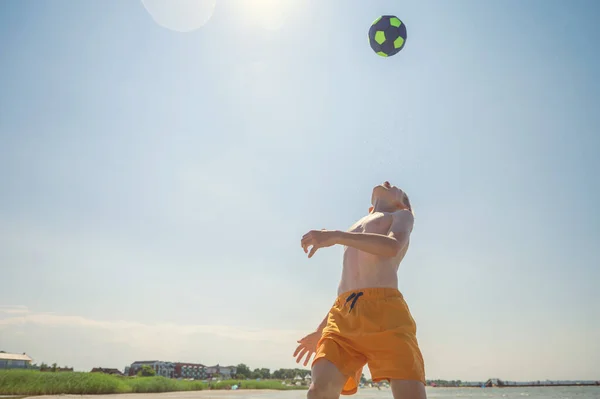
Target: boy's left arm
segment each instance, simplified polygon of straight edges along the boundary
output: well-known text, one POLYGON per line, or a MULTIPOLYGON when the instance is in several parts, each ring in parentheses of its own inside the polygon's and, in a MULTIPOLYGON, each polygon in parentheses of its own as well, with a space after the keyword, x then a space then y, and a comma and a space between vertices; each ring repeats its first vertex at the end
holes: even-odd
POLYGON ((355 248, 361 251, 376 255, 383 257, 394 257, 405 247, 408 242, 414 221, 412 213, 406 210, 394 212, 391 226, 387 235, 383 234, 320 230, 322 231, 313 230, 304 235, 300 243, 310 259, 318 249, 327 247, 338 244, 355 248), (313 246, 309 252, 307 248, 313 246))
POLYGON ((387 235, 371 233, 354 233, 338 231, 334 232, 336 236, 336 243, 341 245, 353 247, 362 251, 384 257, 394 257, 407 245, 414 222, 414 217, 410 211, 403 210, 396 212, 392 215, 393 219, 390 229, 387 235))

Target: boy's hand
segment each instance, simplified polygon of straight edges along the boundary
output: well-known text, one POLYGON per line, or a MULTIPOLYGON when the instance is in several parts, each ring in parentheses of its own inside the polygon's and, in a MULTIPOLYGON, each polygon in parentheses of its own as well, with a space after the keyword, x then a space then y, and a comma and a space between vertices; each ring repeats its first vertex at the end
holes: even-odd
POLYGON ((308 253, 308 258, 311 258, 318 249, 332 246, 336 244, 337 236, 335 231, 330 231, 324 229, 320 230, 312 230, 307 233, 303 236, 301 241, 301 245, 305 253, 308 253), (311 245, 312 247, 309 253, 308 249, 311 245))
POLYGON ((306 355, 304 362, 304 366, 306 367, 311 358, 316 351, 318 342, 321 337, 321 331, 316 331, 308 335, 297 341, 299 344, 294 353, 293 356, 296 357, 296 362, 299 363, 301 362, 303 357, 306 355))

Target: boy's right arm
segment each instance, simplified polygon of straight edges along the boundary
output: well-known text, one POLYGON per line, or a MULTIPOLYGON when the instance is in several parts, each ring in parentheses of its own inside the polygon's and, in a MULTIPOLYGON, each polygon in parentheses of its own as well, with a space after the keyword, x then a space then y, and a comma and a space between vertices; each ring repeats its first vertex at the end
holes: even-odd
POLYGON ((321 332, 322 332, 325 327, 327 324, 329 313, 330 312, 328 312, 322 321, 317 328, 316 331, 321 332))

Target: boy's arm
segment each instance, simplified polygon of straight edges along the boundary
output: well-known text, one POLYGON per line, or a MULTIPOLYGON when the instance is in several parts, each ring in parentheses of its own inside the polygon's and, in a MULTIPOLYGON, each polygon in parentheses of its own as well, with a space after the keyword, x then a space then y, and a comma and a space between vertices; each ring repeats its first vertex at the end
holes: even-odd
POLYGON ((316 330, 318 332, 322 332, 325 327, 327 324, 329 313, 330 312, 328 312, 322 321, 319 325, 316 330))
POLYGON ((390 229, 387 235, 371 233, 357 233, 338 231, 334 231, 336 243, 341 245, 348 246, 376 255, 386 257, 394 257, 407 243, 414 224, 414 217, 410 211, 403 210, 394 213, 390 229))
POLYGON ((355 248, 361 251, 384 257, 394 257, 402 247, 399 241, 392 236, 372 233, 353 233, 351 232, 335 231, 336 239, 336 244, 355 248))

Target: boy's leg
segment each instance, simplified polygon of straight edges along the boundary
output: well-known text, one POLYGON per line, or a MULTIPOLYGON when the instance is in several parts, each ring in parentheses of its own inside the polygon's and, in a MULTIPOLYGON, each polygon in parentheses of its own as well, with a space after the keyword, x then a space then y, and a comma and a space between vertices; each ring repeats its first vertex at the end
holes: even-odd
POLYGON ((307 395, 307 399, 338 399, 347 380, 347 379, 333 363, 326 359, 322 358, 314 363, 312 369, 312 380, 307 395))
POLYGON ((348 314, 348 308, 344 306, 346 302, 346 298, 342 296, 337 298, 329 313, 327 324, 323 330, 322 336, 317 345, 315 356, 312 363, 313 379, 308 398, 313 399, 322 399, 337 398, 341 395, 351 395, 357 392, 363 368, 367 361, 366 357, 355 347, 353 337, 357 335, 356 326, 361 326, 357 319, 356 312, 348 314))
POLYGON ((424 384, 420 381, 412 380, 403 380, 391 379, 390 384, 394 399, 425 399, 427 398, 424 384))
POLYGON ((424 363, 416 335, 416 324, 404 299, 398 291, 388 290, 385 294, 385 300, 372 302, 370 316, 372 334, 366 334, 362 343, 367 349, 369 366, 373 381, 389 380, 391 385, 394 399, 426 399, 425 382, 425 372, 424 363), (380 329, 377 332, 375 326, 380 329))

